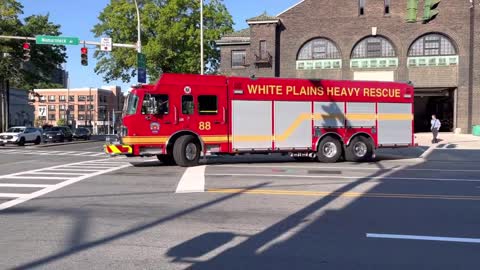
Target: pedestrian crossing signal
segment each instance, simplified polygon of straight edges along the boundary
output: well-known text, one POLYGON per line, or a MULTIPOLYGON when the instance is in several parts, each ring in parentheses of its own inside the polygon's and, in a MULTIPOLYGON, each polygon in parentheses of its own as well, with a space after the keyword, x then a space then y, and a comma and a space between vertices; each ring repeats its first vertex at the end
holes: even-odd
POLYGON ((30 53, 30 44, 28 42, 24 42, 26 43, 23 43, 23 60, 24 62, 28 62, 30 59, 31 58, 30 53))
POLYGON ((88 49, 86 47, 82 47, 81 50, 81 65, 86 66, 88 66, 88 49))

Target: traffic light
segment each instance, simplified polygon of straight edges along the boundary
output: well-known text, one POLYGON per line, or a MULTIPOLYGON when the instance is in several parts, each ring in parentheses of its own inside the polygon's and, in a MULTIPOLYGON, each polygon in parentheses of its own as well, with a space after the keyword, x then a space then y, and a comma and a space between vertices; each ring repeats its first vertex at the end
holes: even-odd
POLYGON ((427 23, 435 18, 439 12, 437 9, 438 6, 440 2, 440 0, 425 0, 424 9, 423 23, 427 23))
POLYGON ((82 47, 81 50, 81 65, 86 66, 88 65, 88 49, 86 47, 82 47))
POLYGON ((23 43, 23 60, 24 62, 28 62, 30 59, 31 58, 30 53, 30 44, 28 42, 24 42, 26 43, 23 43))
POLYGON ((407 23, 415 23, 417 20, 418 1, 419 0, 408 0, 407 5, 407 15, 406 19, 407 23))

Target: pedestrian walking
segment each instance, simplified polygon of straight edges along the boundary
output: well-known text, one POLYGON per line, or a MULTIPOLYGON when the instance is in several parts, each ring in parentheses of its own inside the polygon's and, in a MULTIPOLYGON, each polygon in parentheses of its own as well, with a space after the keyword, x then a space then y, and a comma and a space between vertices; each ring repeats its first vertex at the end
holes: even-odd
POLYGON ((437 119, 435 114, 432 115, 431 125, 431 129, 433 136, 432 144, 433 143, 438 143, 438 139, 437 138, 439 130, 441 126, 441 123, 439 119, 437 119))

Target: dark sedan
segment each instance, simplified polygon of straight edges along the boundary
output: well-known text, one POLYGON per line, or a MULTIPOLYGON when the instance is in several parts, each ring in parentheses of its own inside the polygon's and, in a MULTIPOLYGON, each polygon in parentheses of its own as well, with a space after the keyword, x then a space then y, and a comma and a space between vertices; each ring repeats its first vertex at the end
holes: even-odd
POLYGON ((91 133, 89 129, 85 128, 78 128, 74 131, 73 136, 73 138, 76 139, 80 139, 89 140, 91 136, 91 133))
POLYGON ((73 135, 69 127, 53 127, 44 131, 43 136, 45 142, 64 142, 65 140, 72 141, 73 139, 73 135))

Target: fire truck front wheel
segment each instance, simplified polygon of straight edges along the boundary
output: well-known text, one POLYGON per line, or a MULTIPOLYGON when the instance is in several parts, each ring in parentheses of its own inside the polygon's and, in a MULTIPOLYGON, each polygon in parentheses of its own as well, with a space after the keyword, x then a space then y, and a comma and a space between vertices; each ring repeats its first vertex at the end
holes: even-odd
POLYGON ((318 147, 317 155, 320 162, 331 163, 337 162, 341 156, 342 154, 342 147, 340 142, 336 138, 329 136, 325 136, 321 141, 318 147))
POLYGON ((194 136, 190 135, 184 135, 177 139, 174 144, 173 153, 174 160, 179 166, 186 167, 194 166, 198 165, 200 157, 201 149, 200 143, 198 141, 194 136))
POLYGON ((346 150, 346 152, 345 156, 347 161, 359 162, 369 160, 373 155, 373 144, 370 139, 367 138, 363 136, 358 136, 354 138, 353 138, 346 150))

